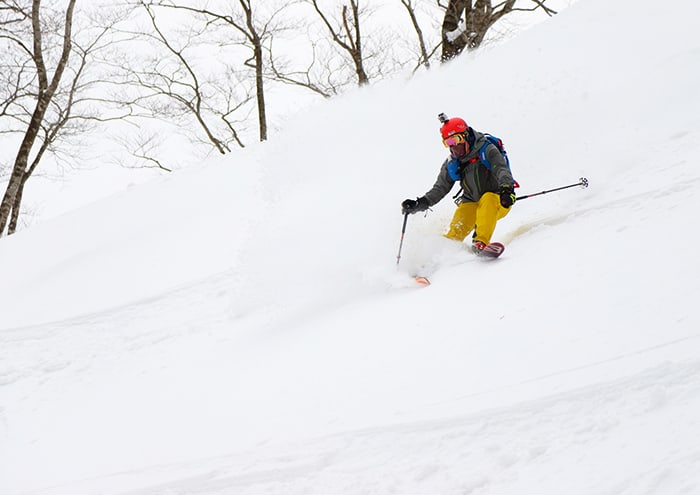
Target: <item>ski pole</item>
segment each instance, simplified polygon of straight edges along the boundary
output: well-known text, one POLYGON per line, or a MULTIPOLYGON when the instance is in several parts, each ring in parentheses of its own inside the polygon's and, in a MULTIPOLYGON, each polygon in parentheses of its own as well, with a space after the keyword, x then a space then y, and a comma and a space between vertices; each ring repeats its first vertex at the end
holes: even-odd
POLYGON ((399 249, 398 251, 396 265, 399 266, 399 264, 401 256, 402 247, 405 235, 407 223, 407 221, 409 213, 405 213, 404 216, 403 224, 401 234, 399 249))
POLYGON ((579 182, 577 183, 552 189, 543 191, 536 193, 531 194, 517 197, 515 201, 518 201, 536 196, 542 195, 548 193, 565 189, 578 186, 582 186, 584 188, 588 187, 589 183, 585 177, 581 177, 579 182))

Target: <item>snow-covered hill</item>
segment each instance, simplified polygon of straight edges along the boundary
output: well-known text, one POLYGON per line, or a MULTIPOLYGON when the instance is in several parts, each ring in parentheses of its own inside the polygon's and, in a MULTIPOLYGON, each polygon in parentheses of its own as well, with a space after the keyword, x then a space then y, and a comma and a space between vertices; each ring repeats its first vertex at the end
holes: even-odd
POLYGON ((561 14, 500 47, 455 62, 408 81, 387 82, 316 106, 293 120, 269 142, 108 198, 0 241, 0 494, 519 494, 675 494, 700 492, 700 317, 693 306, 700 291, 700 262, 694 251, 700 148, 700 66, 699 3, 685 0, 663 9, 650 0, 581 0, 561 14), (592 185, 520 201, 499 225, 494 238, 507 244, 507 252, 496 262, 486 264, 442 236, 454 209, 448 197, 428 214, 409 218, 400 270, 395 265, 401 226, 400 201, 428 190, 446 153, 438 138, 438 112, 462 116, 475 128, 504 138, 522 195, 572 183, 585 175, 592 185), (407 273, 430 273, 433 286, 413 288, 407 273))

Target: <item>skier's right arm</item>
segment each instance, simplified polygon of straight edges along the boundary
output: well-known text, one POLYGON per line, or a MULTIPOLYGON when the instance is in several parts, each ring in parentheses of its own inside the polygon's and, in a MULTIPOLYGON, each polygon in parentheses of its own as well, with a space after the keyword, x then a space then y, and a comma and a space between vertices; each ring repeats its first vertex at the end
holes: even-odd
POLYGON ((436 204, 448 194, 456 181, 450 176, 447 166, 449 160, 446 160, 442 166, 435 182, 431 189, 424 195, 428 203, 428 206, 432 206, 436 204))
POLYGON ((402 204, 402 212, 406 215, 423 211, 436 204, 450 191, 455 181, 451 178, 447 168, 447 164, 449 160, 446 160, 441 168, 435 183, 431 189, 422 196, 415 200, 411 199, 406 199, 402 204))

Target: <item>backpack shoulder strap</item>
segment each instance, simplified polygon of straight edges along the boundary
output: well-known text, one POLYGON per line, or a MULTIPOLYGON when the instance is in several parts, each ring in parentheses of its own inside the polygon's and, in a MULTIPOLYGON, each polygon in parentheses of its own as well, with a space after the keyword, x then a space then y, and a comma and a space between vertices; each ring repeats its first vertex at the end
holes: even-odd
POLYGON ((489 144, 493 144, 497 148, 504 158, 507 166, 510 170, 510 165, 508 156, 501 139, 487 133, 483 133, 486 141, 479 150, 479 155, 480 159, 486 168, 490 171, 492 170, 492 166, 486 155, 486 150, 489 144))

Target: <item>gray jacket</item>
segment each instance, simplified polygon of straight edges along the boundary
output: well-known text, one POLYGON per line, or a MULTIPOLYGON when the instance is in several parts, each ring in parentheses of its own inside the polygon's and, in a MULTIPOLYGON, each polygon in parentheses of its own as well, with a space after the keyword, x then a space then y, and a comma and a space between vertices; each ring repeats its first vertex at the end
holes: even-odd
POLYGON ((484 135, 474 130, 474 144, 467 155, 461 159, 449 158, 443 163, 435 183, 431 189, 424 195, 430 206, 435 205, 448 194, 457 180, 452 178, 447 166, 454 160, 458 170, 459 180, 463 193, 457 202, 477 202, 485 192, 491 192, 498 193, 501 186, 513 187, 514 181, 511 173, 500 151, 492 144, 487 145, 485 152, 487 158, 492 167, 491 171, 483 164, 478 153, 486 142, 484 135))

